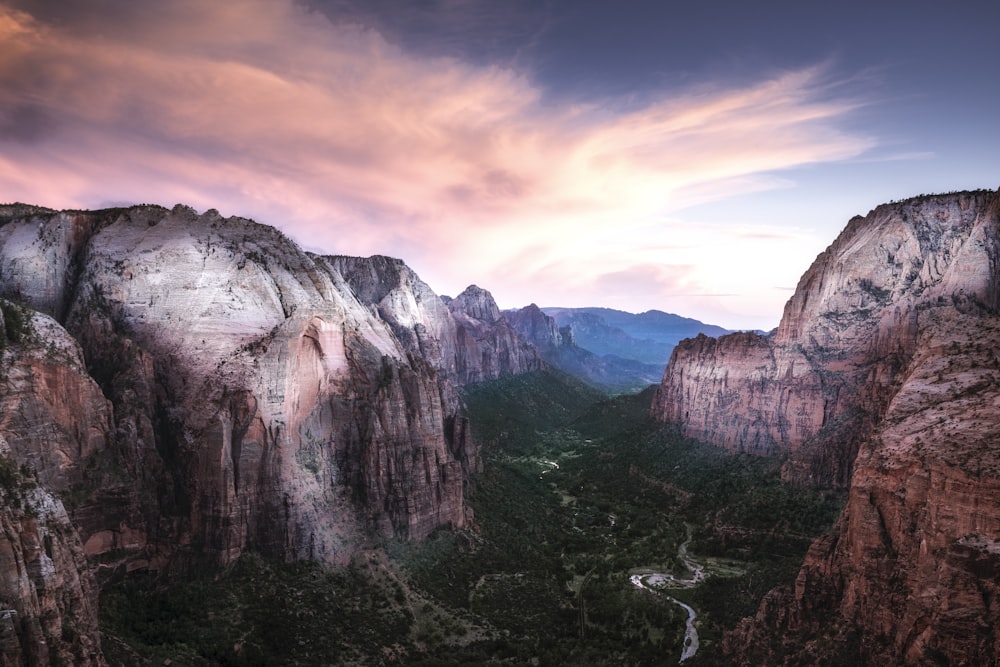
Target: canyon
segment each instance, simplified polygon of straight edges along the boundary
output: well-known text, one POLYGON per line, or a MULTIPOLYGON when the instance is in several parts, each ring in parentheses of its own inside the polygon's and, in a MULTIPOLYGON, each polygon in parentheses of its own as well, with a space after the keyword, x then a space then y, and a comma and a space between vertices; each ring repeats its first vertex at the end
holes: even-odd
POLYGON ((769 335, 738 333, 716 339, 700 336, 676 347, 651 409, 654 417, 677 425, 685 435, 735 451, 784 457, 783 477, 798 484, 839 486, 847 490, 848 502, 833 532, 813 543, 793 587, 775 589, 765 597, 755 618, 745 620, 727 639, 729 653, 741 664, 803 664, 851 650, 868 664, 995 664, 1000 657, 1000 607, 997 603, 997 573, 1000 566, 1000 437, 1000 358, 1000 194, 982 191, 920 197, 878 207, 864 217, 856 217, 801 278, 777 329, 769 335))
MULTIPOLYGON (((684 458, 695 446, 730 452, 732 461, 773 461, 794 508, 831 507, 830 493, 847 497, 833 530, 813 541, 793 581, 769 591, 718 643, 733 664, 799 664, 859 660, 869 664, 994 664, 1000 657, 1000 452, 995 444, 1000 436, 1000 193, 977 191, 920 197, 884 205, 854 219, 803 275, 775 331, 691 337, 676 344, 655 393, 602 403, 583 426, 557 400, 597 401, 598 392, 550 371, 559 367, 615 394, 647 384, 648 364, 599 356, 579 345, 574 325, 615 345, 655 349, 595 318, 615 311, 552 309, 569 327, 536 306, 502 312, 488 291, 473 284, 455 298, 438 296, 401 259, 326 256, 306 252, 271 226, 178 205, 63 212, 20 204, 0 206, 0 588, 0 643, 4 664, 105 665, 97 619, 98 592, 135 575, 174 582, 235 565, 245 556, 378 570, 380 544, 455 541, 470 558, 481 548, 484 567, 495 567, 480 536, 479 509, 494 512, 489 529, 503 531, 507 496, 538 481, 532 493, 551 494, 555 478, 563 485, 542 517, 534 506, 518 519, 549 563, 538 589, 562 611, 551 577, 584 583, 597 566, 598 592, 616 590, 609 562, 629 557, 572 555, 557 542, 592 533, 602 549, 630 538, 642 550, 751 536, 754 521, 726 524, 720 498, 709 503, 711 521, 693 540, 673 511, 696 512, 702 489, 723 489, 696 474, 704 459, 722 474, 730 459, 684 458), (640 422, 626 405, 648 406, 656 426, 644 436, 626 433, 602 450, 603 419, 640 422), (529 471, 482 481, 485 506, 469 502, 490 447, 492 459, 529 471), (498 404, 496 396, 518 382, 532 389, 524 406, 498 404), (476 388, 490 438, 479 438, 469 407, 476 388), (602 489, 600 498, 585 499, 582 489, 602 489), (635 526, 613 517, 630 512, 635 526)), ((479 596, 508 581, 516 592, 527 578, 488 570, 474 581, 479 596)), ((647 620, 670 616, 648 600, 639 602, 647 620)), ((790 524, 783 539, 809 544, 790 524)), ((698 652, 716 650, 711 633, 698 652)))

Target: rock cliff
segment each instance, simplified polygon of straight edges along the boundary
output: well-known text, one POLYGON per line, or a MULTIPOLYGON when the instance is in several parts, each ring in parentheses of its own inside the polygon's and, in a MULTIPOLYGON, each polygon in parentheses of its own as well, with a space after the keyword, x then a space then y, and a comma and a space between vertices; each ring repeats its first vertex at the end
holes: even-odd
MULTIPOLYGON (((539 368, 540 358, 501 317, 489 293, 474 287, 448 305, 398 259, 318 256, 306 253, 273 228, 209 211, 201 215, 186 207, 141 206, 92 212, 63 212, 19 205, 0 207, 0 292, 27 307, 4 303, 5 326, 18 323, 16 339, 4 339, 4 366, 0 384, 0 430, 13 464, 33 470, 48 505, 44 526, 58 526, 60 560, 49 554, 56 579, 30 580, 67 604, 95 605, 83 557, 88 555, 99 583, 131 570, 180 571, 201 563, 226 564, 249 548, 284 559, 342 560, 376 534, 419 540, 440 526, 464 526, 470 519, 463 492, 469 476, 481 463, 457 394, 459 385, 539 368), (67 500, 68 516, 51 496, 50 491, 67 500), (65 583, 73 593, 55 593, 65 583)), ((44 523, 9 511, 4 520, 11 562, 40 557, 19 555, 44 523)), ((18 610, 17 638, 28 637, 30 585, 23 579, 10 599, 0 590, 0 601, 18 610)), ((77 665, 97 643, 96 622, 81 629, 77 665)), ((48 644, 51 651, 69 651, 77 632, 64 623, 62 640, 48 644)), ((29 655, 28 664, 48 663, 29 655)))
POLYGON ((64 664, 87 666, 103 665, 97 623, 96 589, 89 571, 81 542, 61 502, 39 486, 27 465, 17 466, 4 439, 0 435, 0 663, 6 666, 64 664))
POLYGON ((769 336, 743 334, 686 341, 674 353, 653 407, 654 416, 679 423, 685 433, 733 449, 788 455, 785 473, 790 479, 847 484, 848 503, 832 534, 814 543, 792 589, 770 592, 754 619, 748 619, 726 640, 730 653, 743 664, 798 664, 836 658, 874 664, 995 664, 1000 658, 1000 608, 997 604, 997 574, 1000 569, 1000 381, 1000 299, 1000 194, 981 191, 919 198, 878 207, 864 218, 856 217, 804 275, 785 309, 779 328, 769 336))
POLYGON ((537 348, 518 333, 502 315, 491 294, 478 286, 472 285, 452 300, 444 297, 455 323, 455 347, 456 373, 463 384, 480 382, 514 372, 518 374, 541 369, 543 362, 537 348))
POLYGON ((996 309, 997 296, 991 275, 997 242, 988 222, 993 193, 976 192, 918 199, 878 207, 867 216, 854 218, 831 246, 814 261, 786 306, 779 328, 769 336, 743 332, 715 339, 702 336, 682 342, 674 351, 652 409, 654 417, 680 424, 685 434, 738 451, 789 455, 788 478, 847 486, 856 449, 880 420, 903 376, 929 309, 947 308, 953 311, 996 309))
POLYGON ((56 494, 71 497, 88 464, 108 448, 111 425, 111 406, 85 369, 79 345, 53 319, 0 299, 0 354, 0 563, 0 641, 4 665, 64 664, 103 665, 97 628, 96 588, 80 535, 56 494))

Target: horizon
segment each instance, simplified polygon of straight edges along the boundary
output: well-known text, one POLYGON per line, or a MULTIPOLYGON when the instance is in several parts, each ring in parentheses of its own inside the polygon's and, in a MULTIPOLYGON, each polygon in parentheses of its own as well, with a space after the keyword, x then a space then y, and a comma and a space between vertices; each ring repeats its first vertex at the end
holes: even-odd
POLYGON ((782 0, 760 8, 727 1, 685 6, 638 0, 626 11, 594 0, 494 3, 454 0, 402 4, 385 0, 241 0, 221 6, 178 0, 131 3, 107 0, 68 7, 53 0, 0 1, 0 82, 7 94, 0 104, 0 198, 60 209, 96 209, 147 201, 170 201, 258 221, 281 230, 306 250, 360 256, 380 254, 402 258, 438 294, 457 294, 469 284, 484 285, 504 309, 531 303, 583 304, 635 313, 657 310, 734 330, 772 330, 803 272, 855 215, 863 215, 880 204, 932 192, 996 188, 1000 181, 1000 125, 991 111, 1000 103, 1000 86, 990 68, 1000 59, 1000 44, 991 35, 1000 7, 967 0, 942 10, 931 2, 846 3, 820 8, 782 0))

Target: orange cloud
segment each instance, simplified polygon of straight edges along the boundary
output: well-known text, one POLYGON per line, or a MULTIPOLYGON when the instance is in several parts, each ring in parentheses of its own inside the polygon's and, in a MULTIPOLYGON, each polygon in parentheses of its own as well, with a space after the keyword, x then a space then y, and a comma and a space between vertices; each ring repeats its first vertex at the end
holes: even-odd
MULTIPOLYGON (((578 275, 592 265, 602 275, 632 275, 630 267, 675 260, 649 257, 643 248, 675 242, 668 216, 692 204, 775 186, 771 171, 857 156, 873 145, 871 139, 841 130, 837 123, 856 106, 851 100, 831 101, 823 67, 784 73, 738 89, 699 88, 654 99, 638 109, 619 111, 616 99, 554 107, 530 77, 507 69, 469 65, 450 58, 414 58, 363 27, 336 24, 290 0, 242 0, 226 3, 174 0, 88 20, 52 23, 0 4, 0 185, 0 199, 29 201, 56 207, 93 207, 109 199, 188 204, 273 223, 312 248, 334 253, 399 255, 410 261, 437 290, 455 292, 470 281, 489 286, 506 302, 547 301, 543 295, 524 299, 527 289, 546 289, 530 277, 545 272, 552 280, 581 285, 577 304, 601 283, 578 275)), ((710 269, 689 270, 684 281, 717 293, 710 269)))

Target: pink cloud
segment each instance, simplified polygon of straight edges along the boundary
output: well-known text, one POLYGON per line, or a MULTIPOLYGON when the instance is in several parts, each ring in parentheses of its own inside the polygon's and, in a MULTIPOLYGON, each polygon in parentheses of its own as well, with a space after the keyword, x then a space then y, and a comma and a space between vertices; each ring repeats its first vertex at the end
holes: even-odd
MULTIPOLYGON (((86 21, 48 24, 24 12, 0 4, 0 86, 7 92, 0 110, 0 198, 23 200, 55 207, 93 207, 106 200, 189 204, 247 216, 275 225, 311 247, 333 253, 403 255, 437 290, 455 292, 471 281, 490 287, 502 298, 513 299, 521 290, 504 292, 512 269, 522 265, 531 276, 546 266, 568 270, 606 261, 608 229, 614 229, 617 256, 608 271, 649 271, 650 259, 638 252, 653 240, 640 232, 652 220, 698 202, 775 186, 767 172, 810 163, 854 158, 872 146, 872 140, 839 129, 839 120, 857 106, 853 100, 832 101, 822 66, 786 73, 737 89, 700 88, 652 101, 638 110, 617 113, 615 100, 560 107, 547 105, 537 84, 523 73, 444 58, 413 58, 369 29, 336 24, 290 0, 215 3, 175 0, 86 21), (23 109, 31 109, 47 121, 28 130, 23 109)), ((587 280, 599 302, 608 281, 587 280)), ((550 268, 553 281, 571 279, 550 268)))

